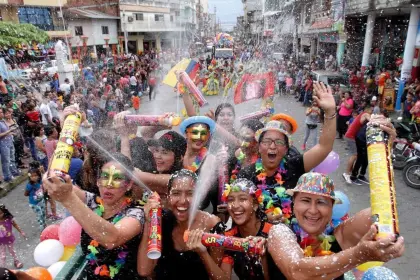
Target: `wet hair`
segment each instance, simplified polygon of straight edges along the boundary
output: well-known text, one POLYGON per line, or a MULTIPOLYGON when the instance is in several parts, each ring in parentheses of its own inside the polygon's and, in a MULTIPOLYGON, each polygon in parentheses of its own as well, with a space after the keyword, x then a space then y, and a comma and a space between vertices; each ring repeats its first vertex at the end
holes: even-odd
POLYGON ((29 163, 29 168, 32 169, 39 169, 41 166, 40 162, 36 161, 31 161, 33 162, 29 163))
POLYGON ((264 124, 258 120, 254 119, 250 119, 243 122, 241 127, 245 127, 250 129, 255 132, 259 130, 260 129, 264 128, 264 124))
POLYGON ((54 133, 55 127, 50 125, 48 125, 44 127, 44 131, 46 136, 48 137, 52 135, 54 133))
POLYGON ((215 119, 217 122, 218 117, 223 109, 226 108, 232 109, 231 110, 235 118, 236 113, 235 115, 235 110, 233 106, 229 103, 220 103, 222 104, 218 105, 215 111, 215 119))
POLYGON ((6 268, 0 268, 0 280, 18 280, 17 276, 10 270, 6 268))
POLYGON ((6 207, 4 204, 0 204, 0 211, 3 212, 4 216, 4 218, 9 219, 13 219, 13 217, 14 217, 6 207))
POLYGON ((193 180, 194 184, 197 182, 198 178, 198 176, 193 172, 187 169, 181 169, 181 170, 174 172, 170 177, 168 184, 168 193, 172 189, 174 180, 176 179, 185 178, 190 178, 193 180))

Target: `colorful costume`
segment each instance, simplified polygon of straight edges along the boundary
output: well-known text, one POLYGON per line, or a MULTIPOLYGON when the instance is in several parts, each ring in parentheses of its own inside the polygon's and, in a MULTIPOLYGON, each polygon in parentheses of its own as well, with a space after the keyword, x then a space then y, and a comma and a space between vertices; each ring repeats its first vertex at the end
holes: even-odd
POLYGON ((206 85, 202 90, 202 92, 206 95, 218 95, 219 91, 219 82, 217 78, 217 74, 213 71, 213 67, 210 66, 209 69, 209 75, 206 85))

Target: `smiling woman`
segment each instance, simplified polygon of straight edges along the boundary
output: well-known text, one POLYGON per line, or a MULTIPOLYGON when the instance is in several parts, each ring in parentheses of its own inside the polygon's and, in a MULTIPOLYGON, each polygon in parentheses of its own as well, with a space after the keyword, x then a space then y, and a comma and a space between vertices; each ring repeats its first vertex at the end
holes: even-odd
MULTIPOLYGON (((207 279, 224 279, 224 275, 219 266, 223 252, 217 248, 210 248, 209 251, 201 243, 200 238, 203 232, 219 233, 223 233, 224 227, 219 218, 199 210, 188 229, 191 204, 197 176, 192 172, 186 169, 182 169, 171 176, 168 187, 169 188, 168 209, 163 211, 162 224, 162 257, 158 260, 152 260, 147 257, 148 236, 144 234, 139 248, 137 268, 141 276, 149 276, 155 273, 155 279, 166 279, 170 280, 181 279, 192 279, 196 280, 207 279), (189 239, 186 244, 183 238, 184 233, 187 229, 191 230, 189 239)), ((160 203, 156 200, 150 198, 144 208, 147 213, 154 208, 160 207, 160 203)), ((146 220, 146 228, 150 222, 146 220)))

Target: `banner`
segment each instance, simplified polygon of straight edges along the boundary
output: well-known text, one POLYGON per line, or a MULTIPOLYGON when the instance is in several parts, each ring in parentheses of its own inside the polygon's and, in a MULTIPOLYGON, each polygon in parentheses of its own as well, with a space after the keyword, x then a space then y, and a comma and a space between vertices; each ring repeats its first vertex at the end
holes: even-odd
POLYGON ((251 74, 244 74, 241 79, 238 83, 235 89, 234 99, 234 103, 237 104, 248 101, 254 99, 267 98, 274 95, 275 91, 275 78, 273 72, 265 72, 267 73, 251 74))

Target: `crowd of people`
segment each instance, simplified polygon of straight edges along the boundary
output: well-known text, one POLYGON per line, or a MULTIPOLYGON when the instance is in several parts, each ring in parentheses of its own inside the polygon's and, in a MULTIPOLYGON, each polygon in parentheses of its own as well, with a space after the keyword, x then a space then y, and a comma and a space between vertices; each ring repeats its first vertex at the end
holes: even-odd
MULTIPOLYGON (((338 224, 332 224, 333 206, 337 201, 334 191, 334 183, 328 175, 312 172, 331 152, 336 137, 346 137, 352 152, 355 144, 357 153, 348 173, 351 184, 365 179, 366 165, 358 131, 365 129, 368 122, 379 124, 384 131, 395 137, 393 126, 383 115, 371 115, 371 109, 376 103, 359 103, 351 92, 344 93, 314 81, 306 70, 290 67, 281 63, 269 69, 277 73, 279 91, 300 89, 296 97, 306 105, 305 139, 301 154, 293 145, 292 136, 299 126, 293 117, 285 114, 273 114, 265 124, 254 118, 241 123, 239 130, 235 128, 235 106, 224 102, 203 116, 198 115, 192 98, 187 89, 180 90, 187 114, 176 133, 165 121, 159 126, 141 127, 141 137, 137 132, 138 127, 125 121, 127 115, 141 112, 141 100, 154 98, 162 75, 162 63, 158 58, 145 55, 115 65, 113 69, 97 69, 85 67, 73 86, 68 79, 62 85, 55 76, 49 89, 39 97, 27 92, 24 102, 8 95, 3 98, 4 107, 0 115, 0 141, 4 181, 10 182, 26 165, 19 159, 33 157, 29 169, 29 181, 25 190, 31 209, 35 212, 41 231, 46 225, 46 219, 61 219, 56 210, 56 201, 82 226, 81 248, 88 261, 86 269, 88 279, 140 279, 150 277, 154 279, 231 279, 233 273, 241 279, 344 279, 344 273, 368 261, 388 261, 404 254, 404 239, 390 235, 387 239, 375 240, 377 229, 372 223, 370 209, 363 210, 338 224), (45 176, 57 145, 63 118, 78 111, 82 113, 82 122, 68 173, 64 178, 51 173, 45 176), (263 256, 206 247, 200 241, 204 231, 253 240, 264 252, 263 256), (149 218, 150 209, 162 207, 162 255, 157 261, 147 257, 149 218), (202 191, 198 177, 212 178, 197 211, 193 207, 194 192, 202 191), (158 193, 160 199, 150 195, 150 191, 158 193), (183 238, 186 229, 189 233, 188 241, 183 238), (361 110, 362 114, 355 116, 352 112, 361 110), (52 210, 48 215, 47 202, 52 210), (232 228, 225 228, 229 220, 232 228), (147 93, 149 98, 139 98, 147 93)), ((208 96, 221 93, 220 84, 224 84, 224 93, 229 94, 245 67, 232 60, 218 64, 216 60, 202 61, 196 82, 208 96)), ((10 234, 12 225, 21 230, 5 207, 0 208, 0 221, 10 234)), ((23 267, 10 246, 17 268, 23 267)), ((411 90, 418 90, 413 86, 408 86, 407 100, 411 90)))

